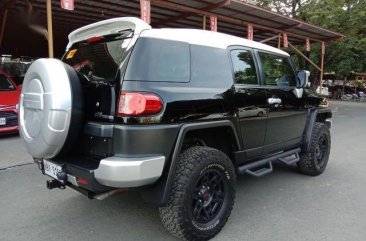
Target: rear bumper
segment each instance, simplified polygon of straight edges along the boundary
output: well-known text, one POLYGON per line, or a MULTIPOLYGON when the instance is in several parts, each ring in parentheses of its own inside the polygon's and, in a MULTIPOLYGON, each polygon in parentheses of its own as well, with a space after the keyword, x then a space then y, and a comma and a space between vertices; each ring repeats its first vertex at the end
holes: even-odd
POLYGON ((58 165, 62 166, 63 171, 67 174, 66 185, 76 188, 83 189, 95 193, 103 193, 118 188, 135 188, 152 184, 159 179, 162 174, 165 162, 165 157, 161 155, 151 155, 143 157, 139 156, 120 157, 114 156, 102 159, 98 162, 85 159, 79 156, 65 157, 53 159, 52 162, 58 165))
POLYGON ((143 186, 154 183, 162 174, 163 169, 165 161, 165 156, 132 157, 118 157, 115 156, 107 158, 101 160, 98 168, 94 172, 95 179, 101 184, 106 186, 118 188, 135 187, 143 186))

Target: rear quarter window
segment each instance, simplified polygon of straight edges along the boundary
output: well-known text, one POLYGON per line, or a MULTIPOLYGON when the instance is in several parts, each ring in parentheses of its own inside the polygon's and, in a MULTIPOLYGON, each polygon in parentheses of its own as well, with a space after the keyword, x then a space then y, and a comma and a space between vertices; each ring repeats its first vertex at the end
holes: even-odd
POLYGON ((149 81, 178 82, 190 82, 190 55, 189 44, 185 42, 148 38, 139 38, 132 52, 126 71, 124 79, 126 80, 149 81))
POLYGON ((217 48, 198 45, 191 45, 191 56, 192 60, 191 69, 191 77, 192 81, 202 82, 211 85, 216 86, 221 83, 228 82, 228 81, 232 83, 233 80, 230 62, 226 49, 217 48))

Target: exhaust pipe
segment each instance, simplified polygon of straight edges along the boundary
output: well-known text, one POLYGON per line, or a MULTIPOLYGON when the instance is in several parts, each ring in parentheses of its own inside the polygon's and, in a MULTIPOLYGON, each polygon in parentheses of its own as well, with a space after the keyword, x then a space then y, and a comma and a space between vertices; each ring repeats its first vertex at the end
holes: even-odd
POLYGON ((125 191, 125 189, 116 189, 105 193, 99 194, 92 196, 93 200, 94 199, 100 200, 100 201, 105 199, 117 193, 125 191))

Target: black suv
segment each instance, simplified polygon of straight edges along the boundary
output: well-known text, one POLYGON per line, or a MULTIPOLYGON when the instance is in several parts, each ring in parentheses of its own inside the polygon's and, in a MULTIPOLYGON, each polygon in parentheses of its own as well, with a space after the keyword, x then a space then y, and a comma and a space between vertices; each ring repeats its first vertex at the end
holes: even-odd
POLYGON ((331 145, 330 130, 332 112, 319 106, 323 99, 305 88, 309 73, 305 71, 295 72, 288 54, 276 48, 240 38, 210 31, 183 29, 154 29, 137 18, 118 18, 92 24, 72 32, 69 36, 69 43, 62 61, 54 59, 41 59, 34 62, 26 74, 21 96, 20 109, 21 134, 28 151, 44 174, 53 178, 47 182, 48 189, 70 187, 92 198, 102 199, 114 193, 131 189, 139 190, 143 199, 158 206, 163 223, 171 233, 185 240, 207 240, 217 234, 225 224, 234 205, 236 176, 241 173, 259 177, 272 172, 272 161, 279 161, 289 165, 296 164, 301 173, 314 176, 321 174, 327 165, 331 145))

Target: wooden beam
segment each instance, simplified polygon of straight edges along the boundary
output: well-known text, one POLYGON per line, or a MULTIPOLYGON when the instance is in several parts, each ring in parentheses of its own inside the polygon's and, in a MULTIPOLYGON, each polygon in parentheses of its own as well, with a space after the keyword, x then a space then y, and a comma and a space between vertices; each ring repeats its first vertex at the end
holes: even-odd
POLYGON ((322 72, 322 69, 307 57, 299 50, 294 46, 290 43, 288 43, 291 48, 306 60, 316 68, 320 71, 322 72))
POLYGON ((278 35, 276 35, 271 37, 270 37, 266 39, 260 41, 260 43, 265 43, 275 39, 278 38, 278 35))
POLYGON ((206 17, 204 14, 203 17, 201 18, 203 18, 202 22, 203 28, 203 30, 206 30, 206 17))
POLYGON ((52 8, 51 4, 52 4, 51 0, 47 0, 47 18, 48 36, 48 46, 49 58, 53 58, 54 57, 53 42, 53 36, 52 19, 52 8))
POLYGON ((3 17, 3 19, 0 32, 0 47, 1 49, 2 44, 5 31, 6 24, 8 15, 8 9, 5 9, 3 17))

